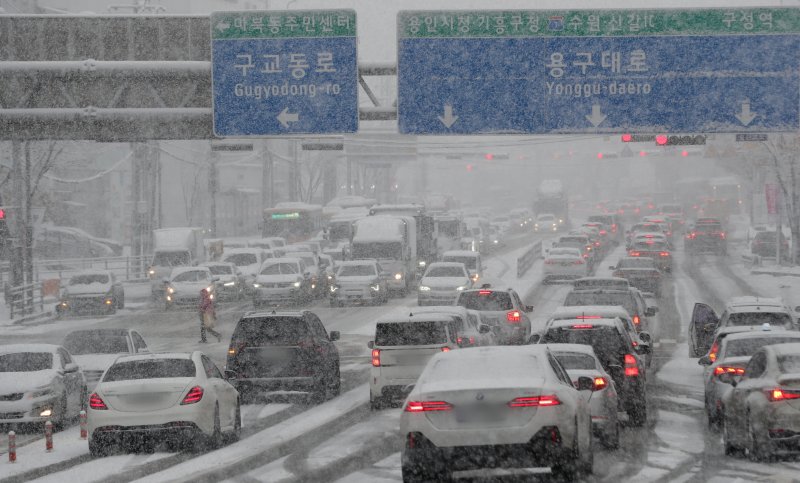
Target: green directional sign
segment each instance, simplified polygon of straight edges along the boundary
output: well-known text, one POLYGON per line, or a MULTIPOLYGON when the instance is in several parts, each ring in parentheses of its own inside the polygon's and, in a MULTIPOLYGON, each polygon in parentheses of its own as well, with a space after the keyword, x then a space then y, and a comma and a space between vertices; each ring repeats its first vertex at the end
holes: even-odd
POLYGON ((661 10, 649 9, 529 11, 525 10, 495 11, 412 11, 401 12, 398 17, 400 38, 509 37, 563 36, 567 37, 626 36, 765 34, 800 33, 800 8, 724 8, 715 9, 661 10))
POLYGON ((354 10, 316 10, 312 11, 288 11, 216 12, 212 15, 211 24, 212 40, 237 39, 324 37, 345 37, 356 36, 356 15, 354 10))

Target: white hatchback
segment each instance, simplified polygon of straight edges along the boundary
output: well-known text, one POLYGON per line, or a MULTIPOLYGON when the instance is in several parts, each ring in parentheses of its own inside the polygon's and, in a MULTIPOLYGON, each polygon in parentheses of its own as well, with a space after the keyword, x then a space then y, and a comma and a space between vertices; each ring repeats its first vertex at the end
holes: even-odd
POLYGON ((182 445, 219 447, 226 438, 231 441, 238 439, 241 428, 241 412, 238 392, 224 377, 214 363, 198 350, 192 353, 166 353, 143 355, 122 356, 105 372, 101 381, 89 398, 88 422, 89 448, 92 456, 105 456, 117 447, 138 449, 145 445, 164 443, 172 450, 182 445))

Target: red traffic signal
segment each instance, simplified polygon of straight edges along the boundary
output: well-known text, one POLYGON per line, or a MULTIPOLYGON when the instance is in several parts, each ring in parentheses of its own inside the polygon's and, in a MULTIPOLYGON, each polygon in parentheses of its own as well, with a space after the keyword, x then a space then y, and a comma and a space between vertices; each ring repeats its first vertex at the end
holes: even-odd
POLYGON ((621 135, 621 141, 627 143, 632 141, 633 139, 633 138, 632 134, 626 133, 621 135))
POLYGON ((657 145, 661 145, 662 146, 667 144, 668 140, 668 136, 666 135, 656 135, 655 140, 657 145))
POLYGON ((494 159, 494 155, 490 153, 486 153, 488 154, 485 154, 485 159, 490 161, 494 159))
POLYGON ((6 213, 4 209, 0 208, 0 220, 4 220, 6 217, 6 213))
POLYGON ((597 157, 598 159, 602 159, 603 158, 603 154, 602 152, 598 152, 597 157))

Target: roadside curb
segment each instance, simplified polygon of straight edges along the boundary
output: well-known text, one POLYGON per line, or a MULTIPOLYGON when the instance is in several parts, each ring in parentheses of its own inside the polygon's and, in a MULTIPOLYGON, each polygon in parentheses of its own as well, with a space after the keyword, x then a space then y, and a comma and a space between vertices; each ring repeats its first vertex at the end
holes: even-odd
POLYGON ((14 319, 12 325, 26 325, 31 322, 42 322, 48 319, 56 319, 55 314, 51 311, 47 311, 36 314, 32 314, 18 319, 14 319))

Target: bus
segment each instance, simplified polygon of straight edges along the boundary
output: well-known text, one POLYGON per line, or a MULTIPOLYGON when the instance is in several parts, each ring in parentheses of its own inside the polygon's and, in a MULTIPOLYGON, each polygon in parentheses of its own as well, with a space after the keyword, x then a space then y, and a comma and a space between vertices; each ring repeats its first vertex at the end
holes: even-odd
POLYGON ((288 243, 294 243, 303 241, 313 238, 323 229, 324 221, 322 206, 296 202, 285 202, 277 204, 274 208, 264 209, 263 216, 264 220, 262 234, 263 238, 276 237, 284 237, 288 243))

